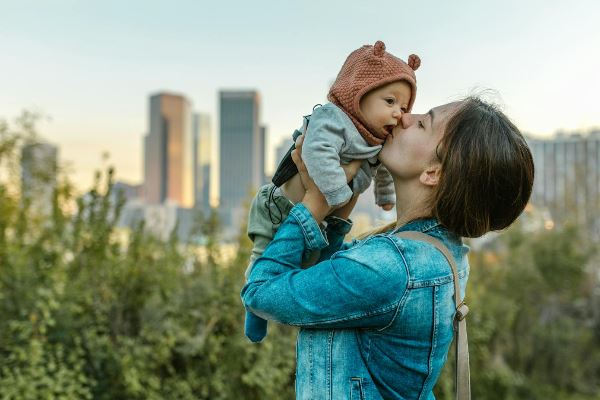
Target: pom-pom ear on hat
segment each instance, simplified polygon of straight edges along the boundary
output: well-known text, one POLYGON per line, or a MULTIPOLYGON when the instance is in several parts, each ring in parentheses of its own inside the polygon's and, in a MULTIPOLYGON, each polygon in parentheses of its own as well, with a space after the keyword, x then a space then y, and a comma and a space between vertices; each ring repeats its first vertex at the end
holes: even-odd
POLYGON ((419 56, 414 54, 411 54, 408 59, 408 66, 414 71, 415 71, 420 67, 421 61, 419 56))
POLYGON ((384 43, 381 41, 377 41, 374 46, 373 48, 373 52, 375 56, 379 57, 383 57, 386 48, 384 43))

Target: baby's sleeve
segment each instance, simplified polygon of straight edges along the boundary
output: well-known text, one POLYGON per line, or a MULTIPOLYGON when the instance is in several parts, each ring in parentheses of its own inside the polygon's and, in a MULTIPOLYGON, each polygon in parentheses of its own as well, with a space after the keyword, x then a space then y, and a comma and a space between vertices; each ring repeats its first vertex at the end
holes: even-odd
POLYGON ((375 195, 375 200, 377 205, 394 204, 396 203, 395 194, 395 190, 392 177, 390 173, 384 166, 380 164, 377 169, 375 176, 375 183, 374 187, 375 195))
POLYGON ((346 128, 335 111, 325 106, 316 109, 311 116, 302 147, 302 158, 310 176, 323 194, 330 206, 339 205, 348 201, 352 195, 352 191, 347 182, 345 173, 340 164, 340 154, 345 143, 346 128))

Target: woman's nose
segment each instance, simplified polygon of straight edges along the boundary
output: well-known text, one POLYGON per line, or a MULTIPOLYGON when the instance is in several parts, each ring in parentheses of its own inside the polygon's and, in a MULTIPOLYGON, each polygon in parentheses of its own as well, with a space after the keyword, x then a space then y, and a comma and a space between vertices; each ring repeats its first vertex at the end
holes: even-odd
POLYGON ((409 127, 414 123, 414 119, 411 113, 404 113, 401 118, 401 124, 404 129, 408 128, 409 127))

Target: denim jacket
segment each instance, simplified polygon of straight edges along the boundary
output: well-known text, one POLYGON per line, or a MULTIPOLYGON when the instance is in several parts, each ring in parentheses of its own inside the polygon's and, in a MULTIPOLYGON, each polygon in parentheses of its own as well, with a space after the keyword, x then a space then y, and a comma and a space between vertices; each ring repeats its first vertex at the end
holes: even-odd
MULTIPOLYGON (((352 223, 340 219, 330 220, 324 233, 306 207, 299 202, 294 207, 261 257, 257 259, 241 295, 245 308, 264 318, 300 327, 297 344, 296 396, 300 399, 434 399, 432 389, 446 360, 449 347, 453 337, 454 291, 451 268, 441 253, 428 243, 397 238, 394 234, 398 229, 364 239, 343 244, 343 237, 350 229, 352 223), (307 270, 300 267, 303 251, 322 249, 320 262, 307 270)), ((469 268, 467 258, 468 247, 462 244, 461 239, 447 230, 434 219, 414 220, 399 229, 424 232, 441 240, 450 250, 457 262, 461 291, 464 296, 469 268)))

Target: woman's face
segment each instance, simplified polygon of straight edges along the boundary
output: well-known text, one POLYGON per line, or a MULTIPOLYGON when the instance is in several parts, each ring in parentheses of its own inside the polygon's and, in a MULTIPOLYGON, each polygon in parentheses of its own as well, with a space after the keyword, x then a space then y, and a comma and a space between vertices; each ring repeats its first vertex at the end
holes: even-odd
POLYGON ((405 180, 409 180, 420 176, 422 172, 434 163, 439 162, 435 153, 436 148, 440 141, 445 130, 446 123, 453 114, 458 109, 460 102, 455 102, 433 108, 427 114, 404 114, 399 125, 394 128, 392 135, 388 135, 378 158, 393 176, 405 180))

